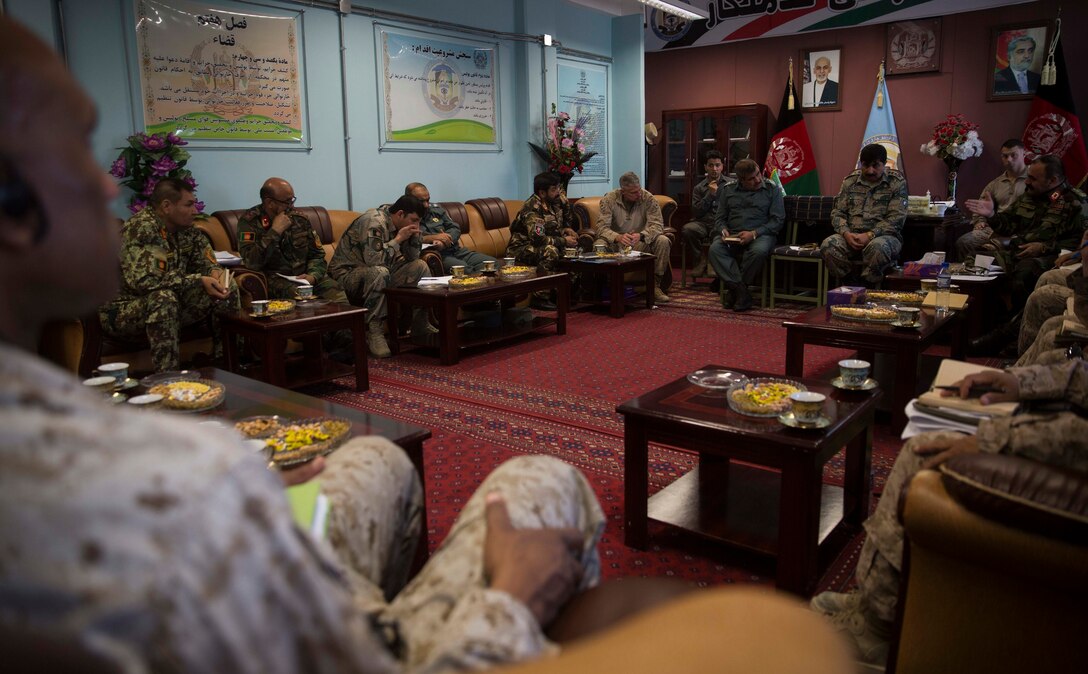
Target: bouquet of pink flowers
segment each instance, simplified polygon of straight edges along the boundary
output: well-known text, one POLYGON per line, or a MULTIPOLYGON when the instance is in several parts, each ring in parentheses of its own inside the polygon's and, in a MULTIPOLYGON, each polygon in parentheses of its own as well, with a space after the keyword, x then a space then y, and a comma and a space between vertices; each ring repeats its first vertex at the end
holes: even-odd
MULTIPOLYGON (((141 132, 127 137, 128 147, 121 148, 121 153, 111 166, 110 174, 122 180, 121 184, 133 190, 128 207, 131 212, 135 213, 143 209, 158 182, 164 178, 179 178, 195 192, 197 185, 190 171, 183 169, 191 155, 181 148, 188 143, 173 133, 146 134, 141 132)), ((203 212, 203 202, 196 201, 197 212, 203 212)))
POLYGON ((548 166, 549 170, 559 175, 565 185, 575 171, 581 174, 585 163, 598 153, 592 151, 588 152, 584 143, 586 118, 577 119, 573 126, 567 126, 571 120, 569 114, 562 112, 556 113, 556 105, 552 104, 552 115, 547 122, 547 135, 544 147, 532 143, 528 144, 548 166))
POLYGON ((922 153, 940 158, 948 165, 951 170, 955 170, 963 160, 982 155, 983 145, 977 131, 978 125, 969 121, 962 114, 950 115, 943 121, 935 125, 932 139, 920 148, 922 153))

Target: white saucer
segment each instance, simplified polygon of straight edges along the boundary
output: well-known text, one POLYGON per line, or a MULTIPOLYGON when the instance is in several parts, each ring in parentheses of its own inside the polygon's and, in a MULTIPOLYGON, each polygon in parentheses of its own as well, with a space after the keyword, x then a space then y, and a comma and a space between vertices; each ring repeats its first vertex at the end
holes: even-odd
POLYGON ((132 397, 127 402, 132 405, 138 406, 151 405, 157 404, 163 400, 164 396, 160 394, 145 394, 132 397))
POLYGON ((831 420, 829 417, 822 415, 814 422, 802 422, 797 420, 793 412, 789 411, 778 416, 778 420, 784 425, 792 428, 809 429, 821 429, 831 425, 831 420))
POLYGON ((897 320, 889 322, 891 323, 889 324, 895 327, 908 328, 920 328, 922 325, 921 321, 910 323, 903 323, 897 320))
POLYGON ((137 380, 132 378, 128 378, 123 382, 112 387, 114 391, 122 391, 130 389, 138 386, 140 382, 137 380))
POLYGON ((868 378, 861 386, 855 387, 846 386, 843 381, 841 375, 831 380, 831 384, 835 387, 843 390, 856 391, 862 391, 871 390, 878 387, 879 383, 874 378, 868 378))

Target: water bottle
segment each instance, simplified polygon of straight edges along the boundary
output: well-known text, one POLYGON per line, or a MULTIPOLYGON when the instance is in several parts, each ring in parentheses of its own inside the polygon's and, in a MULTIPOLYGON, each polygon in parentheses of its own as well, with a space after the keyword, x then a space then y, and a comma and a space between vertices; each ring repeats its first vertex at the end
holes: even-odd
POLYGON ((939 315, 945 314, 949 311, 951 279, 949 265, 946 261, 942 265, 937 277, 936 306, 936 310, 939 315))

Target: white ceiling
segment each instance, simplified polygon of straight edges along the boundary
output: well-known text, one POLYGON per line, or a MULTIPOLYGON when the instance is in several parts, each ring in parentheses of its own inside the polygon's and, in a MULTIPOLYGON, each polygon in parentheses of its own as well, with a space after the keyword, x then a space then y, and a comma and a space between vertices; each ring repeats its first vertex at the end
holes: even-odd
POLYGON ((635 14, 642 13, 644 6, 636 0, 566 0, 569 2, 581 5, 600 12, 616 16, 635 14))

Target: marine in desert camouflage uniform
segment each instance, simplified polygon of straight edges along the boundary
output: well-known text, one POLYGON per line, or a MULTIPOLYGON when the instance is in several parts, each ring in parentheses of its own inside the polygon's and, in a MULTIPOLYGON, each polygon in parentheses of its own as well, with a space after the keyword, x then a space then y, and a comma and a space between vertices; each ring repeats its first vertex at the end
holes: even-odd
POLYGON ((238 222, 238 239, 239 253, 248 269, 265 272, 271 298, 292 299, 296 297, 297 284, 276 275, 302 276, 313 286, 314 295, 335 302, 347 303, 347 297, 335 280, 327 276, 327 265, 320 238, 306 217, 292 208, 296 200, 292 186, 282 178, 269 178, 260 189, 261 204, 246 211, 238 222))
POLYGON ((1088 267, 1083 265, 1079 270, 1071 271, 1065 268, 1048 271, 1041 276, 1035 291, 1029 297, 1021 324, 1020 341, 1020 356, 1015 365, 1021 366, 1056 363, 1069 357, 1067 348, 1058 346, 1057 339, 1067 317, 1068 299, 1073 298, 1073 317, 1083 325, 1088 325, 1088 267))
MULTIPOLYGON (((367 341, 371 354, 377 357, 388 357, 390 353, 382 328, 387 315, 387 302, 384 291, 386 287, 416 286, 423 275, 427 273, 427 265, 420 258, 421 245, 420 220, 426 213, 423 203, 415 197, 406 195, 401 197, 391 206, 368 210, 352 223, 339 242, 330 264, 330 274, 346 291, 352 303, 367 308, 367 341)), ((425 311, 416 308, 411 333, 418 338, 436 331, 429 324, 425 311)))
MULTIPOLYGON (((573 248, 578 245, 572 210, 565 195, 561 190, 559 177, 549 171, 534 176, 534 194, 526 200, 511 226, 511 236, 507 246, 507 255, 514 257, 517 264, 537 267, 538 273, 551 274, 557 272, 557 261, 568 247, 573 248)), ((532 307, 544 310, 555 310, 556 306, 551 295, 551 291, 537 291, 532 297, 532 307)))
POLYGON ((156 186, 147 206, 125 223, 122 236, 121 266, 123 282, 119 297, 98 310, 102 329, 108 334, 119 337, 146 336, 150 344, 151 360, 156 371, 175 370, 180 367, 179 335, 182 328, 210 318, 213 343, 213 358, 222 358, 222 346, 217 316, 223 313, 237 313, 239 306, 238 286, 232 281, 227 289, 221 283, 223 268, 217 264, 208 237, 192 226, 196 212, 193 192, 183 181, 165 178, 156 186))
MULTIPOLYGON (((859 590, 847 595, 831 592, 820 594, 811 601, 814 608, 831 616, 858 644, 864 660, 882 663, 887 654, 887 641, 897 606, 902 566, 904 532, 897 515, 899 499, 903 489, 928 460, 938 461, 955 453, 979 452, 1016 455, 1080 471, 1088 470, 1088 420, 1073 412, 1029 413, 981 420, 976 436, 967 436, 952 432, 923 433, 908 440, 896 459, 874 513, 863 523, 867 536, 862 548, 855 574, 859 590)), ((1012 400, 1027 401, 1067 401, 1083 407, 1088 405, 1088 364, 1080 358, 1053 365, 1041 365, 972 375, 964 380, 966 386, 988 384, 1001 389, 1002 393, 984 395, 983 402, 1012 400)))
MULTIPOLYGON (((1001 147, 1001 161, 1005 170, 1002 174, 987 184, 981 195, 992 197, 997 212, 1004 212, 1024 193, 1026 176, 1025 149, 1021 139, 1008 139, 1001 147)), ((959 261, 966 261, 979 252, 988 254, 996 249, 996 245, 992 240, 993 232, 986 217, 975 214, 972 218, 973 228, 958 238, 955 244, 959 261)))
POLYGON ((862 149, 860 156, 861 168, 851 173, 844 179, 832 211, 832 227, 835 232, 821 243, 821 253, 828 268, 838 284, 850 280, 852 261, 859 259, 863 261, 862 280, 873 287, 882 282, 885 269, 897 262, 902 246, 902 230, 906 217, 907 193, 906 182, 899 172, 886 168, 887 150, 879 144, 871 144, 862 149))
POLYGON ((657 303, 665 303, 671 300, 664 291, 671 282, 670 263, 671 242, 664 232, 664 221, 660 206, 652 193, 642 189, 639 177, 633 172, 627 172, 619 177, 620 188, 607 193, 600 201, 600 213, 595 233, 596 239, 593 245, 604 243, 615 252, 628 245, 635 251, 647 251, 655 256, 655 277, 654 298, 657 303))

